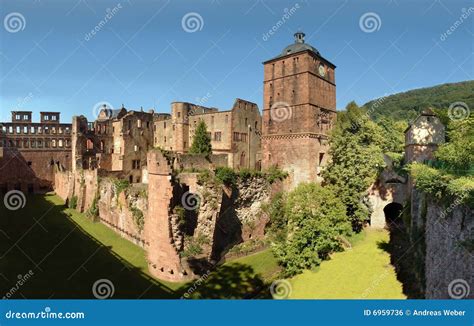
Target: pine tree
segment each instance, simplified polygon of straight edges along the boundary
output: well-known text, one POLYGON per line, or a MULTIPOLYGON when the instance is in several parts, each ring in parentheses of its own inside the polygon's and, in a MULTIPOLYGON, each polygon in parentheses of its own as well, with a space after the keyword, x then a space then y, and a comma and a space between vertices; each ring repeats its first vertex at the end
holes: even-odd
POLYGON ((192 154, 200 154, 208 156, 208 155, 212 154, 211 139, 209 134, 208 134, 206 125, 204 121, 200 120, 197 126, 193 140, 193 142, 189 152, 192 154))

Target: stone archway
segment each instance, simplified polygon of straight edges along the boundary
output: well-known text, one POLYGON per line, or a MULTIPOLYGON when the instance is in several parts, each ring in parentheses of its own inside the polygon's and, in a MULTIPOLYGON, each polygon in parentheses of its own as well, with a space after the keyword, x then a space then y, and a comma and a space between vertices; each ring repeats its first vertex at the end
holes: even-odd
POLYGON ((403 205, 399 203, 395 202, 393 202, 386 205, 383 210, 385 218, 386 225, 389 227, 398 225, 403 222, 401 216, 402 211, 403 209, 403 205))

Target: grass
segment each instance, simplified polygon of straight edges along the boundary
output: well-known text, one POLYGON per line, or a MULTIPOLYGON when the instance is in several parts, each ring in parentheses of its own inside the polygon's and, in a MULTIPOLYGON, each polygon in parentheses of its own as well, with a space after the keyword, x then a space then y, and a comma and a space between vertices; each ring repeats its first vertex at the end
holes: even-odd
POLYGON ((280 271, 280 268, 275 257, 273 255, 271 249, 266 249, 266 250, 247 256, 235 259, 225 264, 230 264, 237 263, 249 266, 251 266, 256 274, 261 276, 265 281, 270 280, 280 271))
MULTIPOLYGON (((66 208, 59 197, 52 195, 27 197, 27 206, 16 211, 9 211, 0 203, 0 293, 8 293, 15 286, 20 275, 26 275, 30 270, 35 274, 10 297, 15 298, 94 298, 91 287, 98 279, 108 279, 114 284, 115 292, 113 298, 178 298, 185 293, 189 293, 191 298, 268 298, 269 283, 278 276, 280 269, 270 249, 230 261, 218 267, 197 285, 197 281, 185 283, 171 283, 155 279, 149 274, 144 250, 120 236, 103 224, 94 222, 74 210, 66 208)), ((383 251, 381 244, 388 242, 388 232, 369 230, 348 239, 353 248, 333 255, 331 260, 323 262, 317 271, 306 271, 290 280, 293 290, 291 298, 404 298, 401 285, 397 280, 387 252, 383 251)))
POLYGON ((292 287, 291 299, 406 299, 402 289, 402 285, 398 280, 394 269, 390 262, 390 255, 380 248, 380 243, 386 243, 389 239, 389 233, 384 230, 373 230, 367 229, 359 236, 350 240, 353 245, 352 249, 333 254, 330 260, 323 262, 316 271, 306 271, 290 279, 292 287))
POLYGON ((10 211, 0 205, 0 261, 0 290, 2 294, 10 293, 12 298, 26 298, 30 299, 45 298, 94 298, 92 290, 93 284, 100 279, 108 279, 113 283, 115 291, 113 298, 177 298, 183 284, 166 283, 152 278, 148 273, 143 249, 122 238, 104 225, 88 220, 85 216, 65 207, 61 199, 53 195, 27 197, 27 202, 25 207, 15 211, 10 211), (20 275, 25 275, 30 271, 34 273, 32 277, 16 291, 11 291, 16 285, 20 275))
MULTIPOLYGON (((75 210, 71 209, 65 209, 64 211, 72 221, 76 223, 82 230, 100 242, 105 246, 109 247, 111 251, 115 253, 130 264, 137 268, 143 273, 153 277, 149 272, 146 260, 146 255, 144 249, 123 238, 102 223, 94 223, 83 214, 79 213, 75 210)), ((164 284, 171 289, 176 290, 185 283, 177 283, 162 281, 160 279, 160 283, 164 284)), ((62 200, 57 197, 51 197, 50 201, 58 205, 62 204, 62 200)))

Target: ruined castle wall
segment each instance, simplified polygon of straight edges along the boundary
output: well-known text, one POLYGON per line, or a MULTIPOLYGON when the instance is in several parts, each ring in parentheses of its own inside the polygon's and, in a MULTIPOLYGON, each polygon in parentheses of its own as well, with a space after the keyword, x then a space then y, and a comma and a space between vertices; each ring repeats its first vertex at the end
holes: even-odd
POLYGON ((205 157, 201 155, 182 154, 177 156, 174 162, 174 168, 177 170, 188 170, 193 169, 200 170, 209 169, 213 169, 217 167, 226 167, 228 164, 228 154, 213 154, 208 156, 210 157, 205 157))
POLYGON ((54 190, 56 194, 60 197, 65 201, 66 201, 71 198, 74 194, 74 175, 71 171, 66 171, 62 172, 58 171, 55 174, 54 190))
POLYGON ((262 209, 262 206, 270 201, 271 192, 271 186, 265 178, 259 177, 254 177, 246 179, 239 180, 236 185, 230 188, 223 188, 222 201, 214 229, 213 244, 213 257, 217 259, 221 258, 226 252, 234 246, 243 242, 263 238, 265 233, 265 227, 269 220, 267 216, 262 209))
POLYGON ((75 194, 77 197, 77 204, 76 209, 80 212, 84 212, 88 210, 92 206, 94 199, 97 195, 98 187, 98 183, 97 170, 78 170, 75 177, 74 186, 75 194))
POLYGON ((13 148, 3 148, 3 156, 0 160, 0 184, 2 188, 11 189, 18 189, 27 192, 43 193, 52 190, 54 186, 55 178, 54 172, 57 167, 68 169, 71 164, 71 156, 68 151, 60 150, 30 150, 19 151, 13 148))
POLYGON ((146 194, 146 188, 134 186, 118 193, 114 183, 109 179, 104 179, 100 181, 98 205, 99 211, 99 218, 101 222, 126 239, 140 246, 145 247, 145 240, 143 236, 143 225, 148 212, 148 204, 146 194))
POLYGON ((455 291, 455 285, 460 291, 463 281, 470 286, 470 293, 467 297, 474 300, 474 261, 472 249, 472 239, 474 232, 474 209, 463 205, 450 204, 451 206, 441 204, 432 200, 428 200, 426 211, 426 228, 425 232, 426 248, 426 258, 425 262, 426 278, 426 292, 425 297, 428 299, 447 299, 451 298, 449 290, 451 287, 451 294, 460 294, 455 291), (466 242, 470 240, 470 247, 466 242))
POLYGON ((173 178, 170 164, 164 155, 159 150, 155 150, 148 153, 147 163, 149 175, 148 176, 148 196, 149 200, 148 215, 145 221, 144 228, 144 236, 148 244, 146 247, 150 273, 158 278, 171 281, 179 281, 193 276, 191 271, 181 259, 179 252, 179 247, 183 244, 176 241, 171 215, 173 215, 173 210, 181 196, 176 193, 178 184, 173 178))

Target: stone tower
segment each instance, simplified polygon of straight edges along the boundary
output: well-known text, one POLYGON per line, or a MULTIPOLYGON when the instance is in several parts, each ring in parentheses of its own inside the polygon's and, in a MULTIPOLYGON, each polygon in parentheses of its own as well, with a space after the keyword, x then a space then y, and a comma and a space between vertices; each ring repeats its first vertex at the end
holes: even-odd
POLYGON ((305 33, 299 32, 294 34, 295 42, 284 49, 281 54, 274 58, 264 62, 264 91, 262 145, 262 165, 264 169, 272 166, 276 166, 288 172, 286 188, 291 189, 301 182, 320 181, 321 168, 326 164, 328 154, 328 133, 336 120, 336 100, 335 65, 321 56, 317 49, 304 42, 305 33))
POLYGON ((441 144, 445 142, 445 128, 443 124, 433 111, 434 110, 428 108, 423 111, 405 131, 405 160, 407 163, 418 162, 422 162, 433 159, 433 154, 439 146, 441 144))

